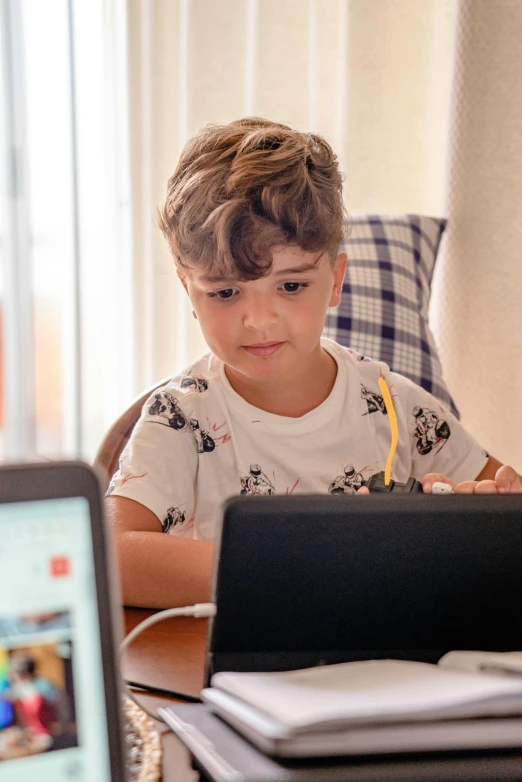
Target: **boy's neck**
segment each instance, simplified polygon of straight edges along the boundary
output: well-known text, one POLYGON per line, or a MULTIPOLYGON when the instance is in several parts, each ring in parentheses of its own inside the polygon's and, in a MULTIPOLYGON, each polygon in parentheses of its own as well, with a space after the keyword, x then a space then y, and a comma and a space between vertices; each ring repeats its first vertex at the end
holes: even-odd
POLYGON ((254 383, 248 378, 225 366, 225 373, 232 388, 247 402, 253 406, 266 412, 286 417, 298 418, 313 410, 327 399, 333 388, 338 371, 335 359, 321 347, 312 366, 306 366, 302 372, 291 377, 283 377, 265 384, 254 383))

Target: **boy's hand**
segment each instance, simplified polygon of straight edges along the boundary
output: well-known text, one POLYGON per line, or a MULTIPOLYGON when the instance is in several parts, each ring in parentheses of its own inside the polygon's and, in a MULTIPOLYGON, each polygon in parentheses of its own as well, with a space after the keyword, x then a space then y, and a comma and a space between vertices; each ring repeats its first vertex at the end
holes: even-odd
POLYGON ((371 494, 370 493, 369 489, 365 486, 361 486, 356 492, 356 494, 367 495, 371 494))
POLYGON ((522 482, 521 478, 513 468, 506 465, 501 465, 496 471, 493 478, 480 479, 482 474, 477 477, 481 480, 469 481, 465 481, 457 484, 446 476, 436 473, 427 474, 422 481, 423 489, 424 493, 432 493, 432 487, 435 482, 442 482, 450 485, 455 493, 471 494, 472 493, 522 493, 522 482))

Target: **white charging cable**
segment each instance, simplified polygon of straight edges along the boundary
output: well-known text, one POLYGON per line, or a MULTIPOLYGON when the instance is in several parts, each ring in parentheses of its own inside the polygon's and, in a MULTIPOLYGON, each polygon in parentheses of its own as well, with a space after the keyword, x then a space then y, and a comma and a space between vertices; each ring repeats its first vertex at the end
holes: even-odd
MULTIPOLYGON (((154 624, 169 618, 180 616, 189 616, 201 618, 213 617, 216 613, 216 605, 213 603, 201 603, 196 605, 168 609, 159 612, 150 616, 139 624, 125 637, 120 646, 119 651, 121 661, 125 651, 132 642, 144 631, 154 624)), ((157 714, 152 712, 137 699, 132 692, 124 680, 124 689, 129 698, 143 711, 156 720, 163 722, 165 721, 157 714)))

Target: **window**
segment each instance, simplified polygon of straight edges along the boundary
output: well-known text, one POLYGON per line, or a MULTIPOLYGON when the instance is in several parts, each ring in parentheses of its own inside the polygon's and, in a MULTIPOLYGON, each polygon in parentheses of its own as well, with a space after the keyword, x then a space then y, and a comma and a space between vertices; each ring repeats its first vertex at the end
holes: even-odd
POLYGON ((2 39, 0 110, 1 181, 6 183, 0 195, 0 354, 3 371, 0 375, 0 454, 3 458, 75 456, 91 459, 107 427, 134 393, 132 374, 132 291, 128 222, 129 199, 126 88, 126 24, 124 0, 89 0, 4 0, 0 4, 2 39))

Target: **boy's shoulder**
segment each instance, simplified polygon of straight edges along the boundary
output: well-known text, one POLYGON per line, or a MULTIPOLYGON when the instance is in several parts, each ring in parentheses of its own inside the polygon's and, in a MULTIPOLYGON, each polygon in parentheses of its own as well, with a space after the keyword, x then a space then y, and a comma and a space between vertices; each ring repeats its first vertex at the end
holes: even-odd
POLYGON ((391 372, 390 367, 384 362, 373 359, 351 348, 342 345, 330 339, 323 338, 321 342, 323 346, 331 353, 338 362, 342 362, 363 377, 376 377, 387 374, 391 372))
POLYGON ((338 362, 344 363, 352 377, 357 377, 363 389, 367 386, 372 389, 378 382, 379 377, 383 377, 391 390, 392 396, 423 393, 423 389, 405 376, 394 372, 386 362, 373 359, 351 348, 339 344, 329 339, 321 342, 334 356, 338 362))
POLYGON ((195 402, 204 403, 214 396, 213 391, 220 380, 218 363, 212 353, 207 353, 187 368, 167 381, 164 385, 155 389, 145 404, 149 406, 157 405, 159 407, 170 404, 184 406, 185 402, 193 406, 195 402))

